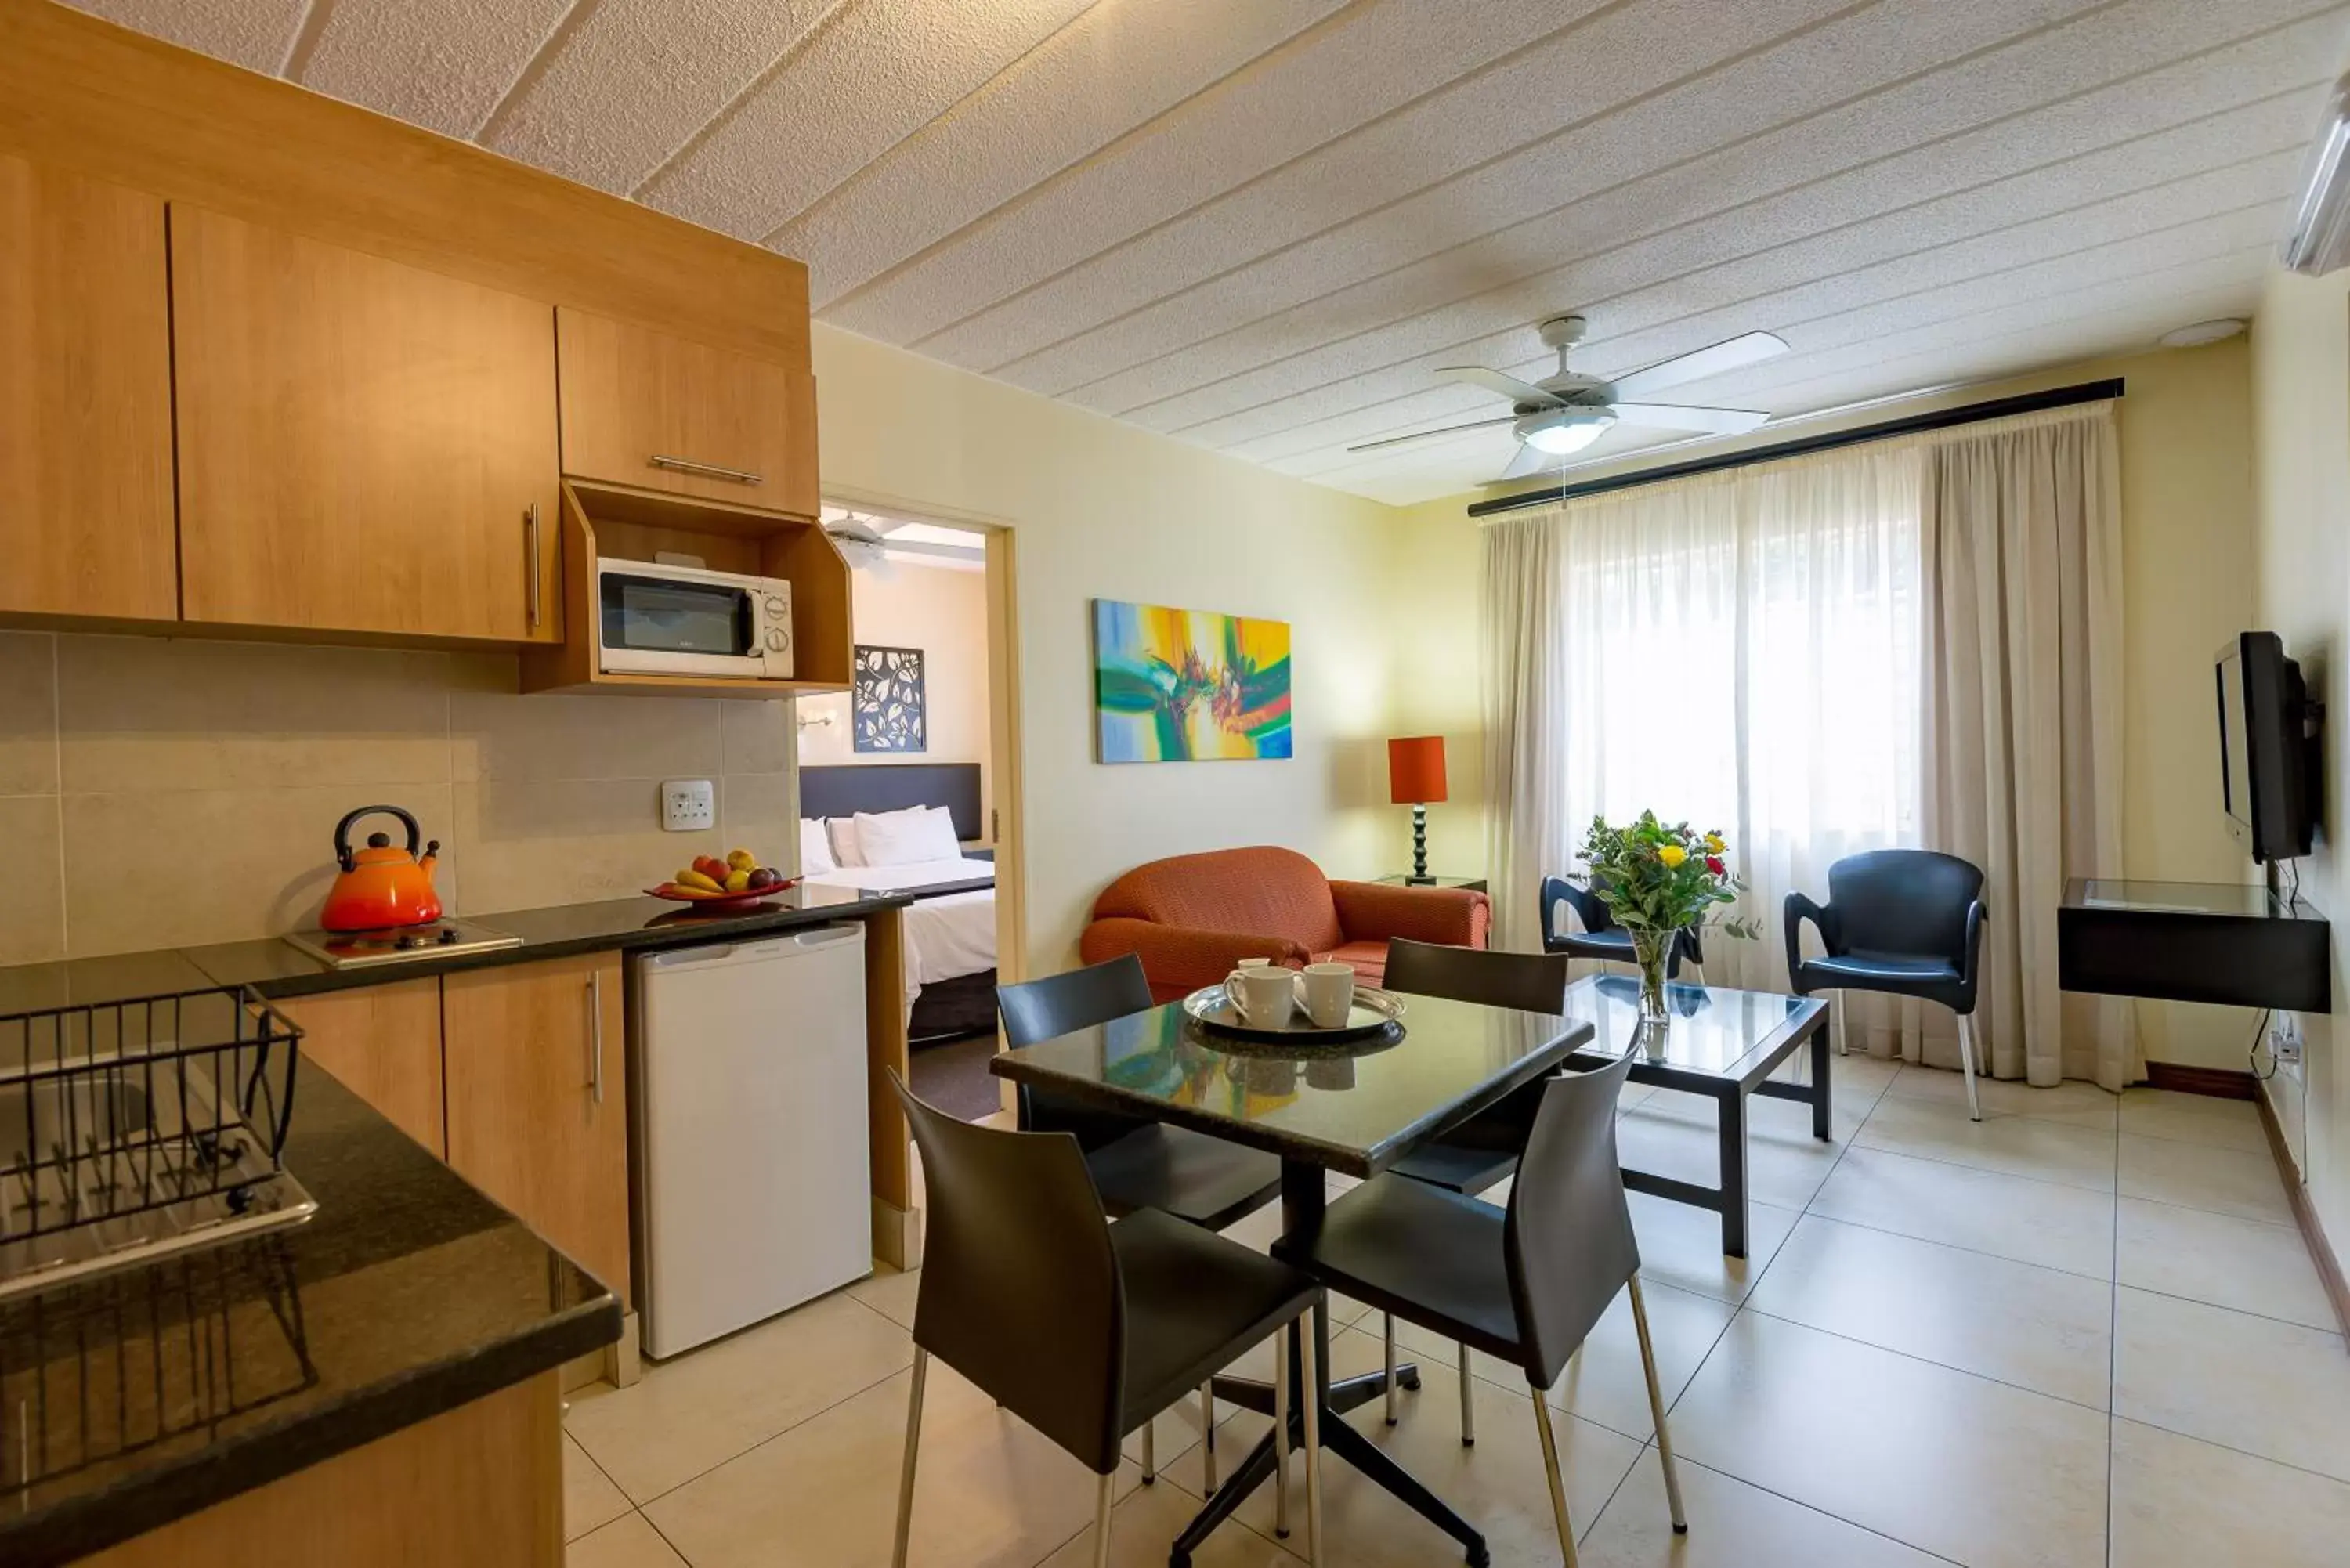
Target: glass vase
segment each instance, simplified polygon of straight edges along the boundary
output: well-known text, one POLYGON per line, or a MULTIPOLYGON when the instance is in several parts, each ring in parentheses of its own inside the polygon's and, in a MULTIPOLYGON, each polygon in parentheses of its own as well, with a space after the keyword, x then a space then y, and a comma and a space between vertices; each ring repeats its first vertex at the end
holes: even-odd
POLYGON ((1634 958, 1640 975, 1638 1036, 1651 1056, 1662 1056, 1670 1024, 1666 998, 1669 966, 1680 932, 1679 928, 1664 929, 1634 927, 1629 929, 1634 958))

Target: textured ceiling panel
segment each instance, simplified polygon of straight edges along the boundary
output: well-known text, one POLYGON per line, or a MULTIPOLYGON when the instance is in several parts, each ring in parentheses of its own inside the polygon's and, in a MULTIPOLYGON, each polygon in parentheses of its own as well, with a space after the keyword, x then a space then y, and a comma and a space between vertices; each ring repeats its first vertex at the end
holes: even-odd
MULTIPOLYGON (((1532 379, 1555 368, 1534 324, 1565 309, 1590 317, 1576 369, 1609 376, 1759 327, 1784 337, 1789 354, 1669 394, 1783 416, 2142 347, 2169 326, 2251 307, 2323 96, 2350 42, 2350 0, 80 0, 96 13, 446 132, 803 258, 822 315, 837 325, 1284 472, 1394 503, 1461 492, 1496 475, 1515 450, 1505 427, 1355 454, 1348 446, 1492 417, 1499 400, 1432 376, 1440 365, 1479 363, 1532 379)), ((1621 425, 1586 455, 1704 449, 1679 432, 1621 425)))
POLYGON ((491 5, 474 0, 318 0, 303 51, 291 62, 290 74, 307 87, 453 137, 469 139, 476 133, 569 8, 573 0, 504 0, 491 5))
POLYGON ((309 6, 309 0, 70 0, 78 8, 127 26, 255 70, 275 73, 284 66, 309 6))
POLYGON ((979 5, 965 0, 867 0, 835 13, 796 53, 788 70, 770 76, 743 96, 688 155, 673 161, 639 192, 643 201, 681 216, 733 233, 764 234, 799 213, 908 135, 941 115, 1088 6, 1093 0, 1000 0, 979 5), (905 47, 910 37, 924 41, 919 51, 905 47))
POLYGON ((1294 36, 1341 5, 1343 0, 1106 0, 953 110, 879 159, 855 182, 769 237, 775 247, 809 263, 813 298, 827 303, 1086 160, 1132 130, 1294 36))
POLYGON ((576 0, 571 15, 490 122, 483 141, 495 151, 607 191, 629 194, 772 67, 788 68, 787 54, 834 5, 836 0, 576 0))

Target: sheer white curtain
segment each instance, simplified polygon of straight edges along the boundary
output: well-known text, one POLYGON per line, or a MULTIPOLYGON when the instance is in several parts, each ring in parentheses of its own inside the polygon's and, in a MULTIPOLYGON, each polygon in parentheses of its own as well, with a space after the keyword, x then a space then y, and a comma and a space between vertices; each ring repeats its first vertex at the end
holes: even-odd
POLYGON ((1505 941, 1534 946, 1535 888, 1542 875, 1574 869, 1574 851, 1594 814, 1621 819, 1645 809, 1727 832, 1749 890, 1741 911, 1763 920, 1764 940, 1711 943, 1706 973, 1721 983, 1783 987, 1786 969, 1777 915, 1788 889, 1823 890, 1830 862, 1861 849, 1918 842, 1919 828, 1920 454, 1915 447, 1858 449, 1595 497, 1495 524, 1486 530, 1489 771, 1497 808, 1489 814, 1505 941))

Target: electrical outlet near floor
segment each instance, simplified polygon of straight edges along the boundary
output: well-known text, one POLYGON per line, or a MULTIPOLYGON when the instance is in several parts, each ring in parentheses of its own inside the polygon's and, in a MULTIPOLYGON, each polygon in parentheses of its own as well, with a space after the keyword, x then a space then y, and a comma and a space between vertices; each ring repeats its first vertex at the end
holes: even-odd
POLYGON ((710 829, 714 826, 714 787, 712 780, 705 779, 663 781, 660 785, 662 826, 665 831, 684 832, 710 829))
POLYGON ((2303 1039, 2297 1016, 2290 1012, 2281 1012, 2272 1018, 2269 1032, 2269 1046, 2274 1060, 2281 1066, 2298 1067, 2303 1058, 2303 1039))

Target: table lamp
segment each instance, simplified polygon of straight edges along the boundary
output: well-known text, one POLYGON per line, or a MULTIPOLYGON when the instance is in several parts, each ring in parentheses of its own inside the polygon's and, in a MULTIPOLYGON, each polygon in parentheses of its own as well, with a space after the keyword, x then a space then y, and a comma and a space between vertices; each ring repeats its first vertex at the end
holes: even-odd
POLYGON ((1406 880, 1409 885, 1432 885, 1434 878, 1428 875, 1426 855, 1426 805, 1447 801, 1444 742, 1440 735, 1389 739, 1388 745, 1392 803, 1413 806, 1413 870, 1406 880))

